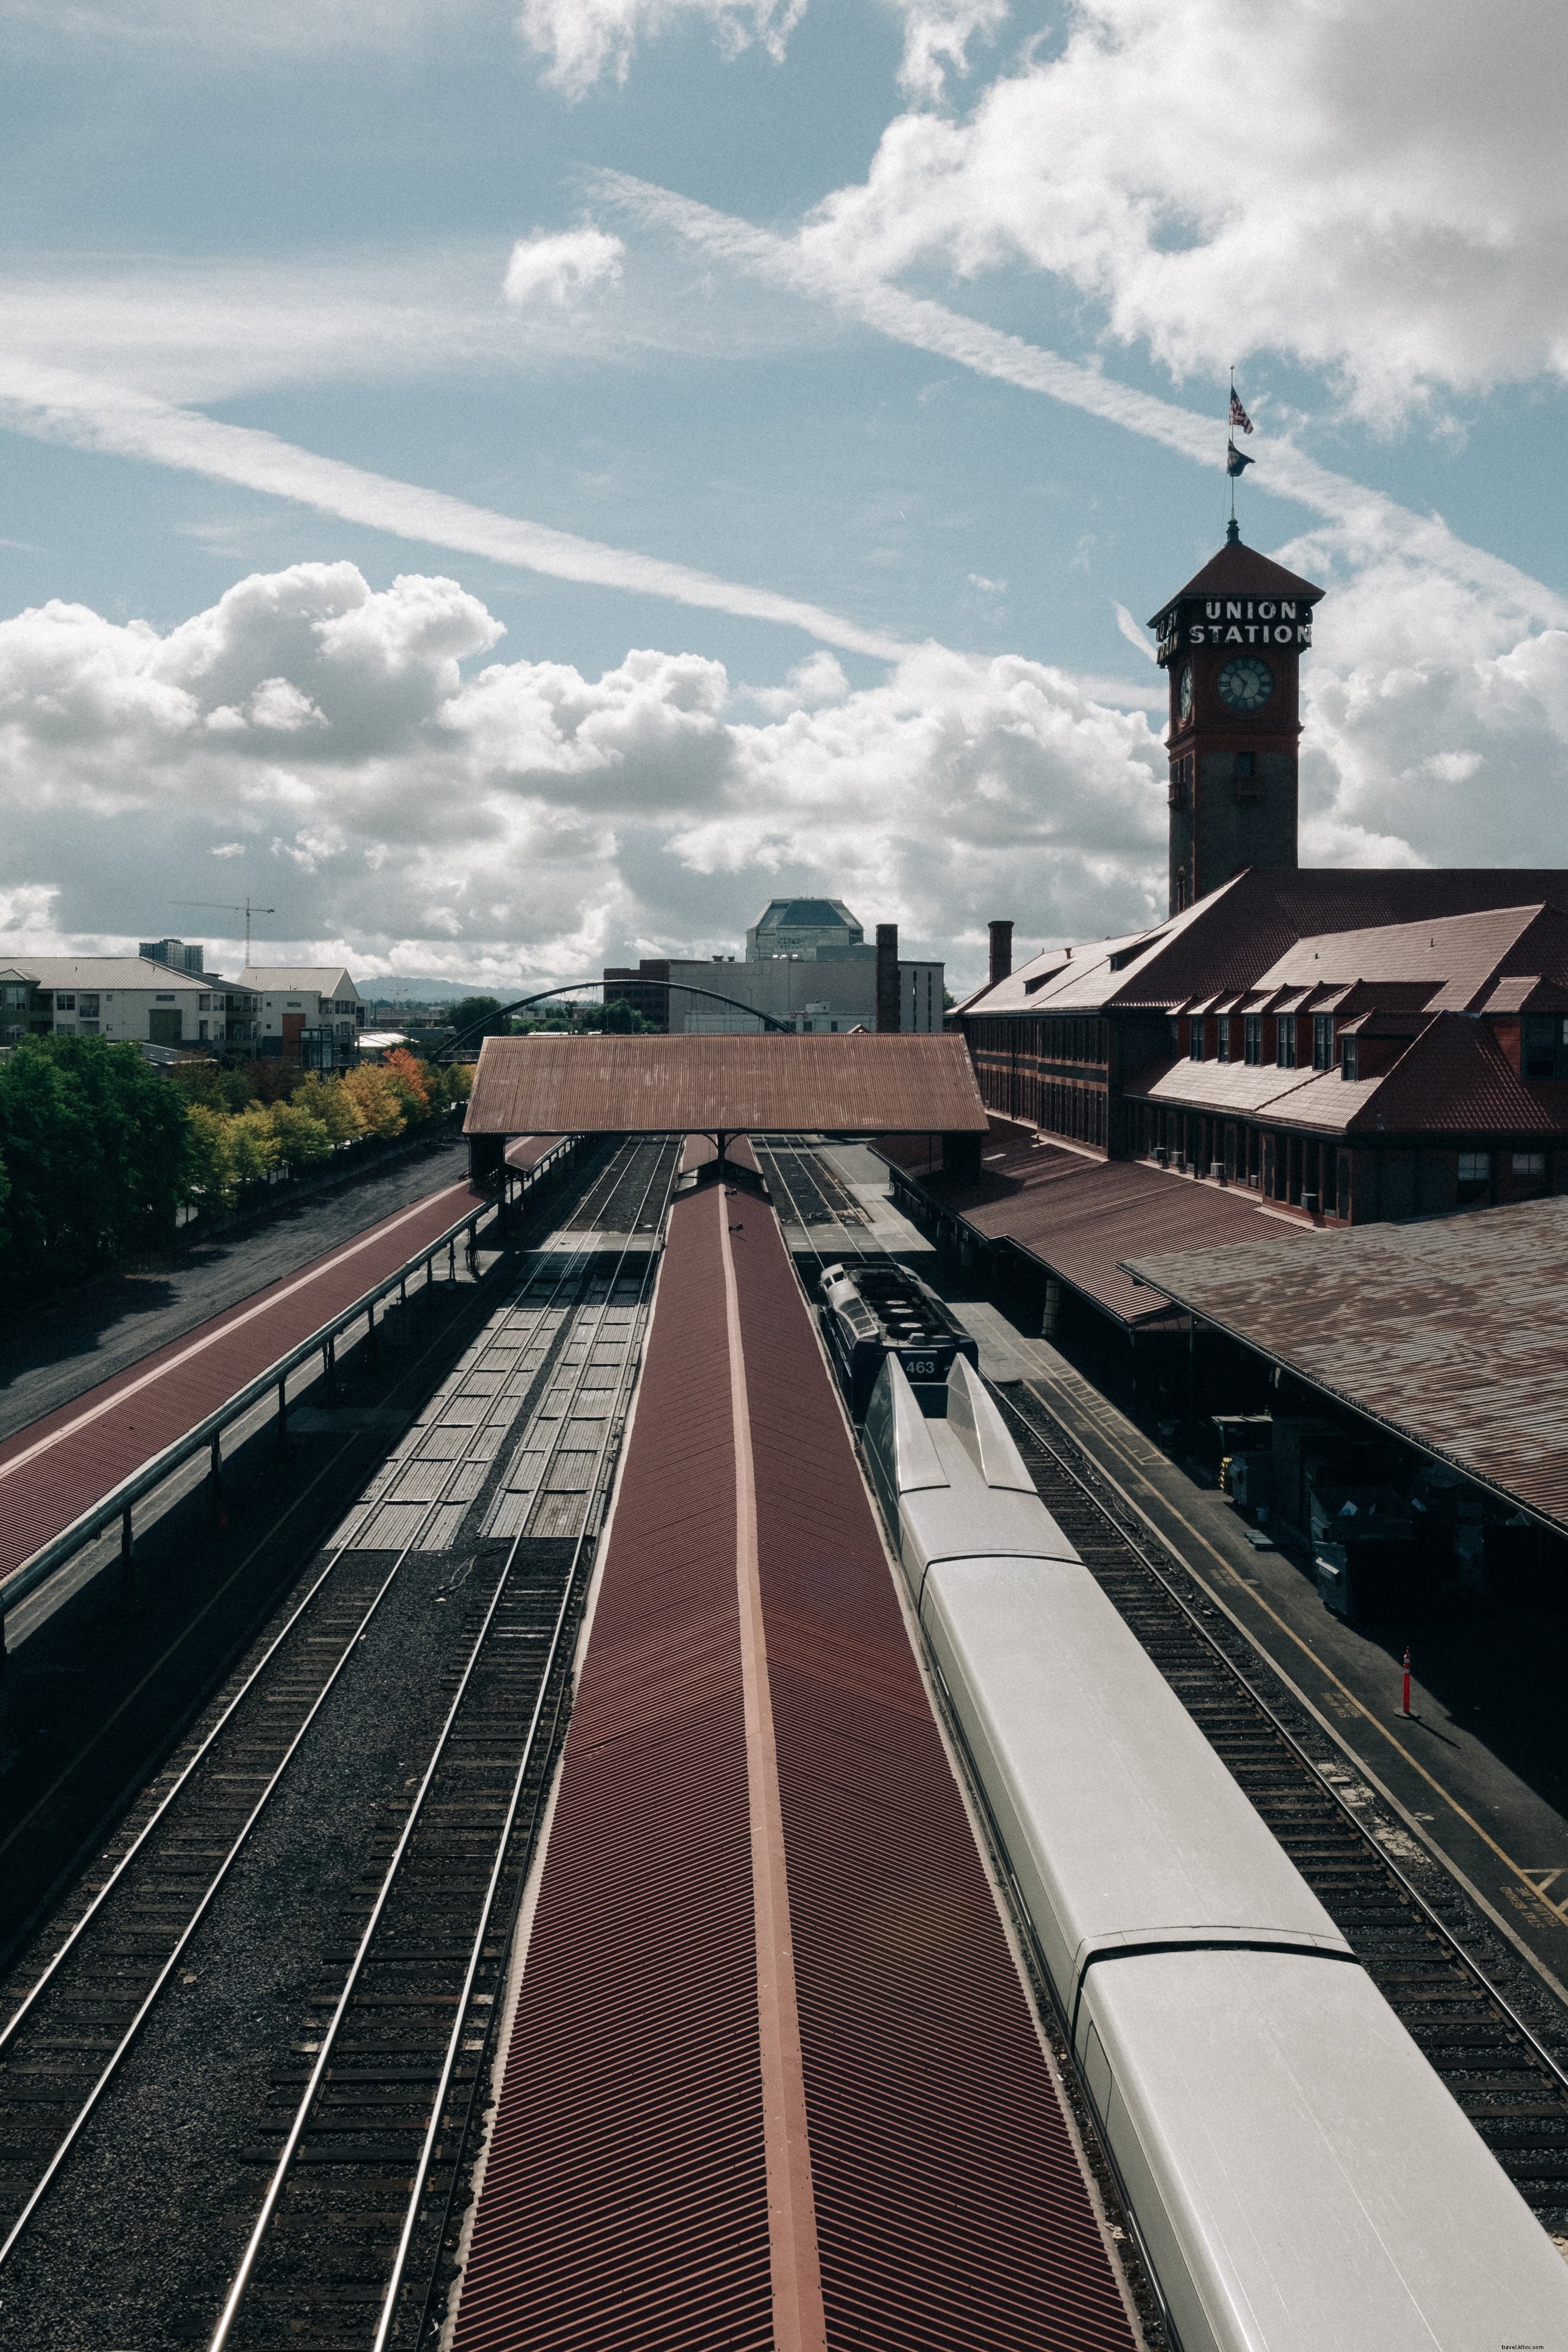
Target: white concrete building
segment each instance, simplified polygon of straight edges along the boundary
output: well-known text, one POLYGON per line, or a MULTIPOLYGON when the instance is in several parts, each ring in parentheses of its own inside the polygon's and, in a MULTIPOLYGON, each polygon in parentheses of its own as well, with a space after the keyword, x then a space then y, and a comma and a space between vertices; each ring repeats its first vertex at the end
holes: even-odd
POLYGON ((278 1056, 305 1061, 308 1066, 335 1066, 356 1058, 359 1034, 365 1025, 367 1007, 345 967, 251 967, 242 973, 240 984, 256 997, 256 1053, 263 1057, 278 1056))
POLYGON ((25 1034, 69 1034, 103 1036, 113 1040, 223 1051, 226 1041, 231 991, 207 975, 187 973, 141 957, 32 957, 0 976, 0 1028, 7 1044, 25 1034))

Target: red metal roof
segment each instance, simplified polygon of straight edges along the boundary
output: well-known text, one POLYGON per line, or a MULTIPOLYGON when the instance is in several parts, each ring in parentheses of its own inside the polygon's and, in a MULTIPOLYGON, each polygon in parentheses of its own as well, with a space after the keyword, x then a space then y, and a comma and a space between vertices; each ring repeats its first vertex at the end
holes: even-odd
POLYGON ((516 1171, 525 1172, 535 1167, 565 1139, 564 1136, 529 1134, 517 1137, 507 1145, 504 1155, 507 1164, 516 1171))
POLYGON ((981 1180, 971 1184, 925 1170, 918 1145, 905 1157, 896 1139, 878 1138, 878 1147, 894 1164, 907 1169, 927 1196, 988 1239, 1011 1242, 1131 1326, 1159 1320, 1168 1310, 1120 1270, 1120 1260, 1154 1240, 1176 1250, 1256 1238, 1261 1215, 1255 1196, 1244 1188, 1224 1189, 1138 1163, 1093 1160, 1038 1137, 1035 1130, 993 1117, 981 1180))
POLYGON ((414 1205, 377 1223, 355 1239, 237 1304, 0 1444, 0 1577, 19 1567, 118 1485, 211 1414, 260 1373, 484 1201, 486 1196, 465 1183, 447 1186, 414 1205))
POLYGON ((1129 1255, 1133 1270, 1175 1302, 1237 1336, 1322 1388, 1568 1528, 1568 1415, 1562 1377, 1562 1319, 1568 1286, 1568 1197, 1399 1224, 1371 1224, 1181 1255, 1129 1255))
POLYGON ((513 1133, 539 1129, 583 1133, 908 1130, 984 1131, 984 1109, 964 1040, 953 1034, 545 1035, 485 1039, 465 1124, 466 1133, 513 1133))
POLYGON ((775 1216, 757 1197, 713 1186, 677 1201, 538 1899, 455 2329, 455 2352, 692 2352, 774 2345, 773 2262, 760 2082, 762 2032, 741 1656, 735 1428, 741 1427, 754 1477, 758 1571, 804 2099, 802 2163, 814 2221, 823 2341, 836 2352, 1023 2352, 1023 2347, 1131 2352, 1131 2333, 980 1858, 904 1627, 890 1568, 775 1216), (737 1423, 727 1332, 725 1243, 733 1255, 748 1414, 737 1423))

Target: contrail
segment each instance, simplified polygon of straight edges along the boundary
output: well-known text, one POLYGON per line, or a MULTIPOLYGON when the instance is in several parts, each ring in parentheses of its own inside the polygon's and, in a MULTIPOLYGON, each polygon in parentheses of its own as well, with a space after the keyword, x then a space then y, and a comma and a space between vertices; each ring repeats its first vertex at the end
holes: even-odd
MULTIPOLYGON (((824 247, 780 236, 630 175, 605 171, 593 174, 593 184, 606 197, 646 223, 663 226, 743 272, 828 303, 895 341, 1080 409, 1158 443, 1207 467, 1217 467, 1224 442, 1217 421, 1113 382, 1098 372, 847 267, 824 247)), ((1502 598, 1537 621, 1560 627, 1568 622, 1568 601, 1516 567, 1458 539, 1437 517, 1423 517, 1376 492, 1316 464, 1288 442, 1258 436, 1253 446, 1262 459, 1249 487, 1288 498, 1343 529, 1361 558, 1397 553, 1424 562, 1458 581, 1502 598)))
POLYGON ((888 661, 900 661, 919 648, 808 603, 471 505, 453 497, 310 453, 263 431, 225 424, 131 389, 66 372, 11 361, 0 364, 0 420, 19 432, 77 447, 137 458, 247 487, 409 540, 473 554, 551 576, 657 596, 690 605, 791 626, 830 646, 888 661))

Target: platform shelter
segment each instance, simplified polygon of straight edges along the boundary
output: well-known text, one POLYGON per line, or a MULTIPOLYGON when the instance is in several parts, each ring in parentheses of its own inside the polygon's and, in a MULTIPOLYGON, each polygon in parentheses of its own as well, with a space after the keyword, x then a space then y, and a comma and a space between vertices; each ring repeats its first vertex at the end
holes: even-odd
POLYGON ((523 1134, 711 1134, 723 1150, 726 1138, 752 1133, 805 1132, 838 1136, 940 1134, 944 1167, 955 1174, 978 1173, 988 1121, 966 1042, 953 1034, 844 1034, 614 1035, 597 1033, 574 1036, 552 1034, 485 1039, 465 1124, 474 1176, 484 1181, 498 1172, 508 1137, 523 1134))

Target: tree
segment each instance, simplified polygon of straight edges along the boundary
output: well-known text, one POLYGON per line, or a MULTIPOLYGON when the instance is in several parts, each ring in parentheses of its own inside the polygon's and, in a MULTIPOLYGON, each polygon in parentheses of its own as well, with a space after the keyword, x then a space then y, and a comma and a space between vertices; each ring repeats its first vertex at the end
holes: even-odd
POLYGON ((187 1109, 186 1197, 207 1209, 232 1206, 237 1188, 231 1133, 235 1121, 224 1112, 206 1102, 193 1102, 187 1109))
POLYGON ((278 1143, 269 1108, 256 1101, 244 1111, 229 1119, 227 1139, 236 1184, 243 1186, 265 1181, 278 1161, 278 1143))
POLYGON ((502 1035, 509 1033, 510 1023, 501 1014, 501 1000, 492 995, 474 995, 461 1000, 452 1007, 447 1018, 454 1032, 461 1033, 472 1024, 483 1023, 483 1028, 476 1028, 473 1042, 476 1044, 481 1036, 502 1035))
POLYGON ((59 1035, 24 1039, 0 1068, 0 1146, 13 1181, 6 1275, 23 1289, 56 1285, 131 1249, 148 1246, 172 1230, 176 1211, 188 1196, 188 1104, 134 1045, 89 1037, 59 1035))
POLYGON ((296 1100, 272 1105, 267 1112, 277 1145, 278 1163, 294 1175, 332 1158, 333 1143, 327 1123, 313 1116, 296 1100))
POLYGON ((608 1034, 641 1034, 653 1033, 655 1025, 624 998, 610 999, 601 1006, 586 1006, 579 1013, 578 1025, 585 1031, 601 1031, 608 1034))
POLYGON ((402 1095, 395 1076, 379 1065, 363 1064, 345 1073, 339 1083, 349 1092, 368 1132, 384 1139, 391 1140, 404 1132, 406 1115, 402 1095))
POLYGON ((291 1098, 291 1104, 324 1125, 334 1149, 364 1134, 366 1125, 351 1094, 339 1079, 317 1072, 305 1078, 291 1098))

